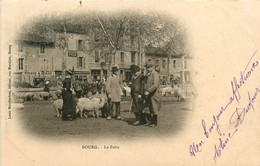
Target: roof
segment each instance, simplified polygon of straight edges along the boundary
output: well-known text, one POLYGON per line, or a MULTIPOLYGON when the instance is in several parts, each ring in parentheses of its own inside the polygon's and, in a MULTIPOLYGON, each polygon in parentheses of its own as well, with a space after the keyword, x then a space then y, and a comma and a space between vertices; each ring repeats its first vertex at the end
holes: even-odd
POLYGON ((150 55, 155 55, 166 56, 171 55, 171 57, 175 56, 180 57, 182 56, 178 54, 174 51, 172 50, 167 50, 167 51, 162 48, 158 47, 147 46, 146 48, 145 46, 145 54, 150 55))
POLYGON ((186 59, 192 59, 192 57, 188 55, 183 57, 186 59))
POLYGON ((20 34, 18 38, 17 37, 16 41, 23 41, 38 44, 36 43, 41 44, 41 43, 45 44, 54 44, 54 39, 52 39, 49 37, 45 37, 35 36, 33 37, 29 35, 24 34, 20 34))
POLYGON ((161 48, 157 47, 154 47, 148 46, 146 47, 145 48, 145 52, 146 54, 150 54, 163 55, 163 51, 164 52, 161 48))

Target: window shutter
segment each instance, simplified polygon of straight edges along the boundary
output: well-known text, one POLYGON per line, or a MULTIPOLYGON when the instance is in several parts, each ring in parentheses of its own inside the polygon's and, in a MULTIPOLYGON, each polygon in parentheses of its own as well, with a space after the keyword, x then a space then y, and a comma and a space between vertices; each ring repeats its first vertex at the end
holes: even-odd
POLYGON ((19 58, 16 58, 16 66, 18 72, 19 69, 19 58))
POLYGON ((25 56, 24 61, 24 69, 27 70, 27 58, 25 56))
POLYGON ((79 68, 79 57, 77 57, 77 68, 79 68))
POLYGON ((108 54, 108 59, 109 63, 112 63, 112 55, 110 51, 108 54))
POLYGON ((83 67, 85 70, 85 57, 83 57, 83 67))

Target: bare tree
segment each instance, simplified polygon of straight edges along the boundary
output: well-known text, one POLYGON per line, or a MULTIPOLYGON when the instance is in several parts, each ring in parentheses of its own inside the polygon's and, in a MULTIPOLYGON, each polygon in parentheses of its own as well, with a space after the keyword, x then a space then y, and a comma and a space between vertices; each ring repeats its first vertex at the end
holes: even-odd
POLYGON ((29 24, 25 24, 23 33, 37 41, 49 40, 55 42, 57 46, 63 50, 63 61, 62 70, 64 75, 66 67, 66 58, 68 54, 68 39, 70 33, 78 33, 86 35, 87 46, 83 50, 90 54, 97 48, 101 49, 108 48, 111 52, 109 59, 110 59, 108 68, 110 69, 111 65, 111 60, 118 52, 126 50, 130 47, 138 52, 138 63, 141 67, 141 60, 145 50, 149 46, 157 48, 162 52, 160 53, 168 56, 168 70, 169 68, 169 60, 171 55, 178 54, 184 54, 187 50, 187 46, 185 36, 185 31, 182 25, 180 25, 178 21, 166 14, 153 12, 147 13, 136 11, 123 11, 119 12, 114 12, 106 13, 102 12, 98 13, 80 13, 74 14, 68 13, 64 15, 59 15, 55 14, 43 16, 33 21, 29 24), (98 34, 101 39, 97 42, 90 42, 95 39, 89 37, 94 33, 98 34), (57 41, 57 32, 60 36, 57 41))

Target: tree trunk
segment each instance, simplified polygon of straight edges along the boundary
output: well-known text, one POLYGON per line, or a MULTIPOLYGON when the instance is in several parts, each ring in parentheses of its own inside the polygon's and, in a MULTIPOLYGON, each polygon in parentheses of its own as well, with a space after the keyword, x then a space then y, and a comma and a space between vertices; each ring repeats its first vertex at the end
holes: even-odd
POLYGON ((62 78, 64 81, 65 77, 66 63, 66 59, 68 58, 66 58, 68 54, 68 43, 67 39, 68 41, 66 27, 63 22, 64 34, 64 46, 63 50, 62 65, 62 78))
POLYGON ((114 65, 116 61, 115 57, 117 53, 117 50, 112 50, 110 54, 109 53, 110 58, 109 59, 108 70, 107 75, 110 76, 111 74, 111 67, 114 62, 114 65))
POLYGON ((141 44, 140 35, 140 31, 138 28, 138 65, 141 69, 142 65, 141 49, 141 44))
POLYGON ((112 57, 113 52, 110 52, 109 55, 109 62, 108 67, 107 76, 108 78, 111 74, 110 70, 111 68, 112 59, 113 55, 112 57))
POLYGON ((167 81, 170 81, 170 55, 167 56, 168 61, 167 72, 167 77, 168 77, 167 81))

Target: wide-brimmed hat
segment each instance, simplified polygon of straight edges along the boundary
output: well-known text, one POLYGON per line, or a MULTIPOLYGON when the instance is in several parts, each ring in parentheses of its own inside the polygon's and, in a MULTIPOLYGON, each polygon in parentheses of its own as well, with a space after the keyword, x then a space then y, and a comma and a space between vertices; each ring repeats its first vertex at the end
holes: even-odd
POLYGON ((140 67, 136 65, 132 65, 131 64, 130 69, 132 73, 136 73, 136 72, 140 71, 140 67))
POLYGON ((153 67, 154 64, 152 60, 150 59, 149 58, 147 62, 146 60, 145 66, 146 68, 151 67, 153 67))
POLYGON ((112 72, 118 71, 119 70, 117 66, 113 67, 112 68, 112 72))
POLYGON ((68 71, 67 69, 67 73, 70 75, 73 75, 74 73, 74 71, 70 69, 68 71))

